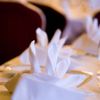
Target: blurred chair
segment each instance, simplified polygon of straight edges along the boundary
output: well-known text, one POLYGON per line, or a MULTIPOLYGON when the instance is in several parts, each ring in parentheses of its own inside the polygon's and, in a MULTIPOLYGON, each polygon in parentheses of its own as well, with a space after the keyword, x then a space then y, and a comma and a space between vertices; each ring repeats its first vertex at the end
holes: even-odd
POLYGON ((28 3, 12 2, 4 0, 5 1, 1 0, 3 1, 0 1, 0 64, 2 64, 7 61, 17 56, 21 53, 28 47, 30 43, 33 39, 36 40, 36 38, 35 31, 37 27, 42 27, 40 28, 45 29, 45 17, 41 10, 38 8, 34 6, 32 6, 28 3))
POLYGON ((68 38, 66 42, 66 44, 70 44, 74 42, 77 38, 78 37, 85 31, 84 27, 83 22, 78 19, 76 20, 71 20, 73 19, 69 18, 69 14, 70 16, 72 12, 71 11, 69 7, 68 2, 67 0, 43 0, 45 1, 41 0, 27 0, 29 3, 34 5, 40 8, 44 13, 46 17, 46 31, 48 34, 49 39, 50 41, 52 37, 57 28, 61 29, 62 33, 62 37, 67 37, 68 35, 68 38))
POLYGON ((61 7, 61 3, 60 0, 50 0, 52 1, 47 0, 43 1, 44 0, 28 0, 29 3, 38 7, 43 11, 46 17, 46 31, 48 34, 49 39, 50 41, 53 35, 57 28, 58 29, 59 28, 63 32, 67 24, 67 20, 63 7, 61 7))

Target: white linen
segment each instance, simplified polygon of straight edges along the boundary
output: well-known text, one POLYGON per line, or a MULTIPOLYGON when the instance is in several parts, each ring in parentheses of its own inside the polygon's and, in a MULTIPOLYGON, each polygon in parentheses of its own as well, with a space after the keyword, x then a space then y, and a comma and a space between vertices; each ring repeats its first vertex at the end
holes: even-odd
POLYGON ((74 48, 83 50, 87 53, 97 56, 99 59, 100 53, 100 48, 99 50, 100 46, 100 26, 98 26, 98 20, 96 19, 93 20, 92 17, 88 16, 86 19, 86 33, 88 34, 84 34, 80 37, 72 44, 74 48))
POLYGON ((50 83, 49 84, 48 79, 45 81, 44 81, 33 75, 27 75, 23 76, 17 87, 15 92, 12 97, 12 100, 85 100, 86 96, 86 94, 81 91, 79 91, 75 89, 68 88, 66 89, 56 86, 52 83, 50 83))
POLYGON ((100 27, 98 25, 98 20, 95 18, 93 21, 92 17, 88 16, 86 20, 86 28, 87 34, 90 39, 96 43, 97 43, 97 46, 99 44, 100 40, 100 27))
MULTIPOLYGON (((12 100, 67 100, 65 99, 72 100, 85 100, 86 94, 88 94, 84 92, 76 89, 84 80, 86 77, 85 75, 77 74, 76 75, 72 74, 66 74, 69 70, 70 65, 71 63, 70 56, 67 56, 61 57, 61 51, 63 47, 64 41, 65 43, 65 38, 60 39, 61 32, 59 31, 61 30, 57 30, 56 33, 48 46, 46 48, 47 43, 45 44, 44 42, 40 44, 35 45, 35 43, 33 40, 31 43, 28 50, 29 50, 29 60, 33 70, 33 73, 30 75, 26 75, 22 77, 16 89, 12 98, 12 100), (40 55, 42 56, 39 59, 38 53, 37 46, 39 50, 40 48, 40 53, 42 53, 41 51, 41 47, 44 52, 45 50, 47 51, 40 55), (43 65, 42 67, 43 63, 38 62, 41 60, 44 61, 42 60, 45 59, 44 67, 43 65), (44 55, 46 56, 44 57, 43 55, 44 55), (40 45, 42 46, 39 46, 40 45), (43 59, 40 59, 41 58, 43 59), (44 92, 45 91, 47 92, 44 92)), ((37 32, 41 32, 39 28, 37 32)), ((38 38, 38 41, 43 41, 40 39, 38 38)), ((48 38, 45 36, 46 38, 44 39, 48 38)), ((44 32, 43 34, 45 34, 44 32)), ((41 37, 40 35, 39 37, 41 37)))

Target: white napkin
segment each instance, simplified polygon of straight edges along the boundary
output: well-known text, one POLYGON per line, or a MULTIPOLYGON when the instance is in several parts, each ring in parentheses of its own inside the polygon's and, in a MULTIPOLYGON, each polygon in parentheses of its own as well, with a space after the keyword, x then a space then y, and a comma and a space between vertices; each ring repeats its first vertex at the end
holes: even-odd
MULTIPOLYGON (((36 55, 34 56, 34 51, 33 52, 33 54, 30 53, 30 55, 34 57, 33 58, 31 56, 31 60, 30 58, 31 62, 31 64, 33 68, 35 73, 39 72, 42 73, 46 73, 46 75, 48 75, 58 78, 62 79, 64 83, 64 80, 65 80, 65 82, 65 84, 67 84, 66 82, 68 82, 68 81, 72 82, 76 82, 75 83, 79 85, 86 77, 83 75, 79 75, 79 74, 77 75, 78 77, 76 80, 74 76, 76 75, 70 75, 72 76, 68 78, 68 79, 63 79, 64 76, 65 76, 66 72, 70 69, 71 70, 74 68, 69 68, 71 63, 70 56, 68 56, 65 58, 61 58, 59 57, 60 51, 59 44, 51 43, 53 44, 49 45, 48 49, 46 50, 48 50, 47 57, 46 62, 47 60, 45 67, 44 65, 45 72, 41 72, 43 71, 40 69, 40 66, 42 66, 36 63, 39 63, 37 58, 36 55), (36 71, 35 69, 39 69, 40 71, 36 71), (78 80, 80 80, 80 83, 78 83, 78 80), (34 58, 35 57, 36 57, 35 61, 34 58), (71 80, 73 81, 71 81, 69 80, 71 80), (84 76, 84 79, 83 78, 84 76), (73 80, 74 79, 74 81, 73 80)), ((29 47, 34 48, 32 49, 35 50, 34 47, 35 48, 34 42, 33 42, 32 41, 31 46, 33 44, 33 47, 32 46, 29 47)), ((59 81, 61 83, 59 80, 58 83, 59 85, 59 81)))
POLYGON ((86 22, 86 29, 88 37, 93 41, 98 44, 99 44, 100 40, 100 26, 98 26, 98 20, 95 18, 93 21, 92 17, 88 16, 86 22))
POLYGON ((31 65, 35 73, 39 73, 40 71, 40 64, 38 60, 37 54, 35 46, 34 41, 32 41, 29 48, 29 56, 31 65))
MULTIPOLYGON (((41 32, 41 35, 44 34, 45 37, 42 39, 41 39, 42 37, 43 36, 39 36, 38 39, 38 41, 40 41, 44 40, 43 41, 45 40, 46 41, 46 45, 45 42, 41 43, 43 44, 41 46, 40 43, 39 42, 35 45, 33 41, 29 47, 29 54, 31 58, 30 60, 31 64, 34 68, 32 69, 35 69, 42 66, 43 67, 45 67, 46 72, 49 76, 50 75, 56 76, 60 78, 64 76, 64 75, 67 71, 68 69, 72 70, 74 67, 73 65, 72 68, 69 68, 69 67, 71 63, 70 55, 71 55, 70 53, 68 57, 68 55, 64 55, 64 57, 60 57, 62 56, 62 53, 61 52, 66 39, 64 38, 60 39, 61 31, 59 30, 56 31, 50 43, 48 44, 46 33, 40 29, 39 28, 35 31, 40 35, 41 32), (43 65, 42 63, 43 63, 43 59, 45 59, 45 63, 43 65), (36 55, 35 56, 34 55, 34 51, 36 55), (37 55, 40 54, 41 54, 41 56, 37 55), (42 60, 42 62, 41 64, 40 61, 42 60), (33 54, 32 52, 33 49, 33 54), (34 58, 34 57, 35 57, 35 61, 34 58), (48 45, 47 47, 47 43, 48 45), (39 44, 40 46, 38 46, 39 44), (42 52, 43 51, 45 52, 42 52)), ((65 48, 64 52, 66 50, 65 48)), ((37 72, 36 70, 35 72, 37 72)))
POLYGON ((87 27, 86 26, 87 30, 88 37, 98 45, 98 49, 97 47, 98 51, 97 49, 98 57, 99 61, 100 59, 100 26, 98 26, 98 20, 96 19, 93 20, 89 15, 87 18, 87 25, 86 23, 87 27))
POLYGON ((47 79, 44 81, 38 78, 37 76, 33 75, 24 75, 21 79, 21 80, 18 85, 15 92, 14 93, 12 97, 12 100, 86 100, 86 96, 87 96, 84 92, 80 91, 79 91, 76 89, 66 89, 56 86, 53 84, 48 82, 48 79, 47 79))
MULTIPOLYGON (((75 50, 70 47, 71 48, 66 48, 66 46, 64 46, 64 44, 66 40, 68 37, 60 38, 61 36, 61 31, 59 29, 55 32, 53 37, 51 41, 50 42, 49 44, 48 42, 48 38, 46 32, 45 32, 39 28, 36 30, 37 36, 37 41, 38 41, 35 45, 37 56, 38 59, 41 66, 45 66, 46 64, 47 54, 47 50, 50 46, 51 45, 55 43, 56 44, 60 44, 58 46, 60 54, 59 55, 60 57, 59 58, 65 57, 65 59, 69 56, 74 56, 72 55, 76 56, 77 55, 75 51, 75 50)), ((30 64, 29 55, 29 48, 25 50, 19 57, 22 63, 24 64, 28 64, 29 65, 30 64)), ((74 65, 73 66, 74 68, 74 65)))
POLYGON ((96 19, 93 20, 91 16, 88 16, 86 19, 86 30, 87 34, 84 34, 80 37, 73 43, 73 47, 79 49, 83 50, 87 53, 97 56, 99 52, 98 50, 100 50, 98 48, 100 44, 99 41, 100 43, 100 26, 98 26, 98 20, 96 19))
POLYGON ((39 28, 36 30, 37 36, 37 44, 41 47, 47 47, 48 43, 48 39, 47 35, 44 31, 39 28))
MULTIPOLYGON (((62 32, 58 29, 55 33, 52 39, 48 45, 48 38, 46 32, 45 33, 42 29, 38 28, 37 28, 36 32, 37 36, 37 44, 35 44, 37 54, 39 61, 39 63, 43 66, 44 66, 46 61, 45 62, 47 54, 47 50, 48 46, 55 42, 56 43, 60 42, 59 43, 59 48, 61 48, 64 44, 66 40, 66 38, 64 38, 60 39, 61 33, 62 32)), ((25 50, 19 57, 20 59, 23 64, 30 64, 29 55, 29 48, 25 50)))
MULTIPOLYGON (((27 52, 24 52, 27 54, 26 57, 25 56, 25 54, 23 53, 25 58, 24 57, 23 59, 27 58, 29 58, 30 55, 30 59, 28 60, 31 64, 33 68, 35 73, 40 72, 41 72, 41 67, 45 67, 45 72, 49 75, 51 75, 61 78, 64 76, 67 71, 67 70, 71 70, 76 69, 76 68, 81 66, 81 65, 78 60, 74 59, 70 56, 75 55, 77 54, 74 51, 74 49, 68 49, 64 47, 63 46, 65 42, 66 38, 61 38, 60 40, 61 33, 62 32, 58 29, 55 33, 50 43, 48 45, 48 40, 47 35, 44 31, 39 28, 36 30, 38 43, 36 45, 33 40, 33 42, 32 42, 27 50, 27 52), (44 42, 45 41, 47 42, 44 42)), ((83 82, 83 78, 82 79, 80 78, 83 82)), ((80 76, 82 77, 84 76, 80 76)))
MULTIPOLYGON (((37 45, 35 45, 35 43, 36 42, 32 41, 29 47, 29 53, 30 63, 33 69, 33 73, 30 75, 26 75, 22 77, 16 89, 12 98, 12 100, 49 100, 67 100, 65 99, 72 100, 84 100, 86 96, 87 95, 83 92, 79 90, 75 89, 78 86, 83 82, 86 77, 87 76, 78 74, 77 75, 71 74, 71 75, 66 73, 68 72, 71 63, 70 56, 64 57, 66 58, 60 57, 61 52, 60 52, 63 46, 65 39, 60 39, 60 34, 62 33, 58 30, 57 29, 56 33, 48 46, 46 48, 47 42, 46 44, 44 43, 45 42, 41 43, 41 47, 37 45), (46 56, 45 55, 46 60, 45 60, 46 62, 42 68, 42 63, 39 63, 40 58, 38 58, 37 46, 38 46, 38 49, 42 47, 44 48, 42 49, 47 51, 45 52, 44 52, 46 56), (42 91, 46 91, 46 93, 44 92, 42 91)), ((42 55, 42 59, 44 59, 43 57, 42 55)), ((41 54, 41 49, 40 52, 41 54)), ((40 41, 39 39, 38 41, 40 41)))
MULTIPOLYGON (((70 64, 69 58, 67 62, 67 59, 63 59, 60 61, 58 61, 59 54, 60 48, 58 47, 62 47, 58 45, 60 44, 52 43, 52 44, 51 43, 47 49, 46 65, 44 66, 45 70, 45 71, 48 75, 60 77, 63 77, 66 72, 67 71, 70 64), (56 73, 57 71, 57 75, 56 73), (63 70, 60 70, 61 69, 63 70)), ((41 66, 42 66, 39 62, 38 56, 37 55, 36 48, 34 42, 33 40, 30 45, 29 50, 30 62, 33 68, 35 73, 43 72, 41 70, 41 66)), ((42 59, 44 59, 43 57, 42 59)))

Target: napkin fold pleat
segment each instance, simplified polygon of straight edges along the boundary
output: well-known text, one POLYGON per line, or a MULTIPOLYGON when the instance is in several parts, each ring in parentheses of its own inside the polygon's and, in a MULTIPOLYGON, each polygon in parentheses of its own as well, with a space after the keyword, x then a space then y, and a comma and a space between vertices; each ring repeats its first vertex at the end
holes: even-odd
POLYGON ((93 20, 91 16, 88 16, 86 19, 86 29, 88 37, 97 44, 99 44, 100 40, 100 26, 98 26, 98 20, 96 18, 94 19, 93 20))
POLYGON ((29 48, 29 56, 31 65, 35 73, 39 73, 40 71, 40 65, 38 61, 36 50, 35 46, 34 41, 32 41, 29 48))
POLYGON ((69 64, 71 63, 67 62, 67 60, 64 60, 60 61, 57 65, 56 70, 55 68, 56 73, 55 71, 56 75, 60 78, 63 78, 69 67, 69 64))
POLYGON ((86 77, 87 76, 78 74, 74 75, 73 74, 68 76, 66 77, 68 78, 64 78, 60 80, 55 84, 58 86, 68 88, 75 88, 79 86, 86 78, 86 77))
POLYGON ((47 47, 48 43, 48 38, 46 32, 45 32, 39 28, 36 30, 37 40, 37 41, 40 47, 47 47))
POLYGON ((48 68, 46 68, 48 73, 50 73, 52 71, 53 76, 54 75, 55 69, 57 62, 58 55, 59 53, 58 49, 57 44, 53 43, 54 44, 49 45, 48 50, 48 54, 47 58, 48 56, 47 60, 47 64, 46 67, 48 68))
POLYGON ((56 45, 59 41, 61 36, 61 32, 58 28, 55 33, 54 34, 54 35, 49 44, 50 46, 52 43, 56 43, 56 45))

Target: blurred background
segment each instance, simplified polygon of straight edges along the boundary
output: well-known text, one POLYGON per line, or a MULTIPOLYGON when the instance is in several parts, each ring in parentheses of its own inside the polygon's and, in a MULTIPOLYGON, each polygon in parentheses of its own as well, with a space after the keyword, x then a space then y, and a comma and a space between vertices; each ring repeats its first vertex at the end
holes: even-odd
POLYGON ((57 29, 60 29, 62 32, 62 37, 68 37, 67 41, 66 39, 66 44, 70 45, 81 35, 86 33, 85 25, 87 16, 92 16, 92 18, 97 18, 99 23, 100 23, 100 0, 0 0, 0 64, 2 64, 11 59, 21 54, 29 45, 32 40, 36 40, 36 32, 35 30, 39 27, 43 29, 47 34, 49 38, 49 42, 50 41, 54 33, 57 29))

